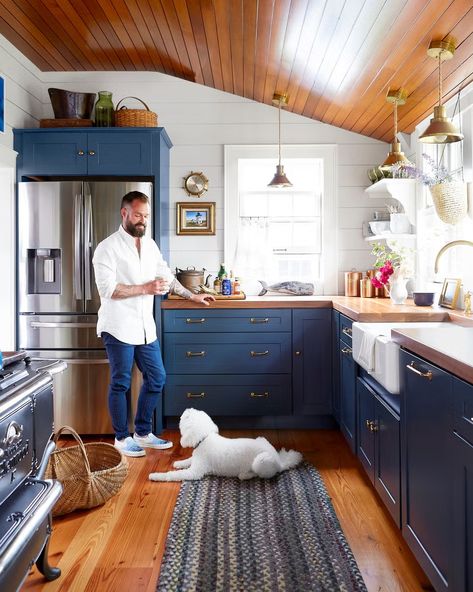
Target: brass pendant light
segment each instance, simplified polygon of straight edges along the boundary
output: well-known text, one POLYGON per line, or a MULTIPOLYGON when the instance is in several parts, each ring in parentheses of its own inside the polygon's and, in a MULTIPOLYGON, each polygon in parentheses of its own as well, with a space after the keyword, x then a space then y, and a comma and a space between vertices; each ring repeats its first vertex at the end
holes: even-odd
POLYGON ((463 139, 463 135, 458 131, 456 127, 447 116, 446 109, 442 104, 442 83, 441 68, 442 62, 452 58, 455 50, 455 44, 452 39, 448 39, 441 41, 431 41, 426 55, 439 60, 439 80, 438 84, 439 90, 438 106, 434 106, 434 115, 425 131, 419 138, 420 142, 434 144, 442 144, 460 141, 463 139))
POLYGON ((394 132, 393 141, 391 144, 391 149, 386 159, 380 167, 381 170, 385 171, 389 171, 394 164, 411 164, 410 162, 401 150, 401 145, 397 138, 398 129, 397 126, 397 107, 406 103, 407 97, 407 91, 403 88, 395 90, 389 89, 386 98, 387 102, 394 104, 394 132))
POLYGON ((279 160, 274 177, 268 185, 268 187, 279 188, 292 187, 292 183, 289 181, 284 172, 284 168, 281 162, 281 105, 288 105, 288 95, 286 94, 274 93, 272 101, 273 104, 278 105, 278 127, 279 133, 278 138, 279 160))

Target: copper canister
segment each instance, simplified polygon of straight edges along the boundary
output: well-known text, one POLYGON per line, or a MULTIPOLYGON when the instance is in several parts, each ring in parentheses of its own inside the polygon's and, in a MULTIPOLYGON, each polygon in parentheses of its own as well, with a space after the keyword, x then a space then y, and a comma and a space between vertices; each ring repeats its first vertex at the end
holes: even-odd
POLYGON ((367 278, 362 278, 360 281, 360 296, 363 298, 369 298, 374 297, 375 288, 374 287, 371 282, 371 280, 368 276, 367 278))
POLYGON ((362 272, 351 271, 349 272, 345 272, 345 296, 360 296, 360 281, 362 278, 362 272))

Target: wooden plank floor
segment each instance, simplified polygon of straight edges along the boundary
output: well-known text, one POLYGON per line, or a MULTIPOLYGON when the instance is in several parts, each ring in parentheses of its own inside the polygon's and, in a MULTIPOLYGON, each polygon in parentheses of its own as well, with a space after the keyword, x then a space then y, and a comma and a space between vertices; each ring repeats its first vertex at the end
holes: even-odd
MULTIPOLYGON (((84 512, 77 512, 54 520, 54 529, 50 546, 50 563, 62 569, 62 577, 48 584, 34 566, 21 589, 30 592, 115 592, 126 590, 134 592, 155 592, 166 537, 179 487, 177 483, 157 483, 148 481, 149 472, 169 469, 173 461, 187 457, 191 450, 180 448, 178 431, 169 431, 164 434, 175 442, 174 448, 166 451, 148 451, 146 458, 129 459, 130 473, 120 493, 100 508, 84 512)), ((401 537, 398 530, 376 495, 357 460, 353 457, 340 433, 332 430, 269 430, 257 432, 232 430, 221 433, 232 437, 264 435, 277 447, 293 448, 301 451, 306 459, 318 468, 324 480, 341 524, 370 592, 413 592, 432 589, 429 583, 401 537)))

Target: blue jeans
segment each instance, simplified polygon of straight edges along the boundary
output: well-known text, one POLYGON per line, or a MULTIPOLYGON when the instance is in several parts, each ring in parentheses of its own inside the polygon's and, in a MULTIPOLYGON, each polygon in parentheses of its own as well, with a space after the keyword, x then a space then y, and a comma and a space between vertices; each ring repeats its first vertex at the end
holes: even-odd
POLYGON ((131 377, 134 360, 143 376, 143 383, 139 395, 135 419, 135 432, 143 437, 152 431, 152 421, 153 413, 161 399, 162 390, 165 383, 166 375, 161 356, 158 339, 149 344, 137 345, 130 345, 119 340, 104 331, 101 335, 104 342, 110 364, 111 376, 108 398, 109 410, 116 439, 122 439, 129 436, 127 417, 127 395, 131 387, 131 377))

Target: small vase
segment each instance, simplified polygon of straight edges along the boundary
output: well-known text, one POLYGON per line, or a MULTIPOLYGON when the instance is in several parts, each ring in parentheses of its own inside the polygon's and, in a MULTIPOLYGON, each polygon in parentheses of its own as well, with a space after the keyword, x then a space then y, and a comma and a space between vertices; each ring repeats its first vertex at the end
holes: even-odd
POLYGON ((397 278, 389 281, 390 286, 389 289, 389 293, 392 304, 400 305, 404 304, 408 295, 407 289, 406 285, 408 280, 404 278, 397 278))
POLYGON ((99 98, 95 106, 95 125, 98 127, 110 127, 114 125, 114 108, 112 100, 112 93, 108 91, 98 91, 99 98))
POLYGON ((394 213, 390 215, 390 229, 393 234, 406 234, 410 233, 410 221, 405 213, 394 213))

